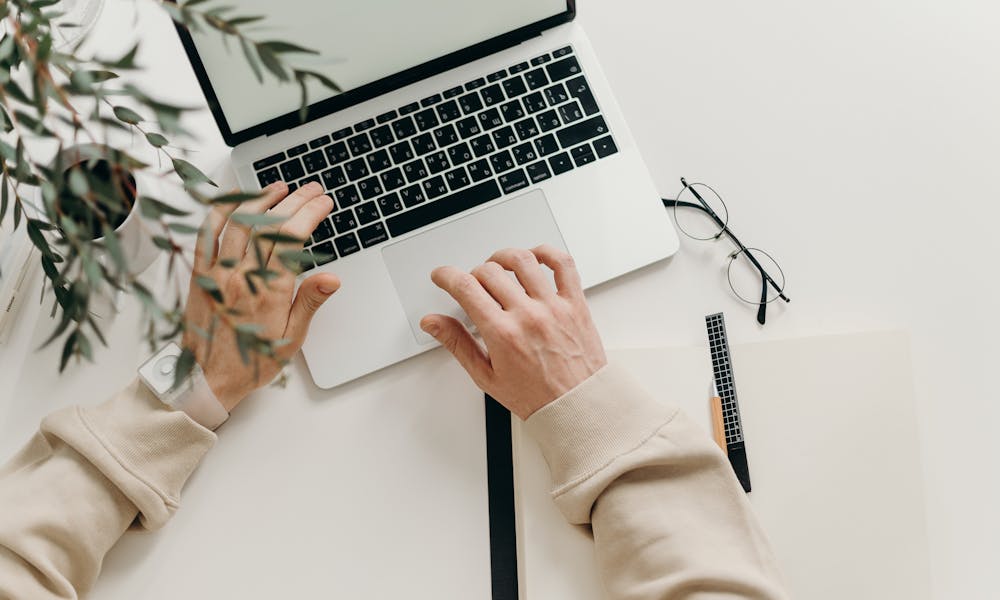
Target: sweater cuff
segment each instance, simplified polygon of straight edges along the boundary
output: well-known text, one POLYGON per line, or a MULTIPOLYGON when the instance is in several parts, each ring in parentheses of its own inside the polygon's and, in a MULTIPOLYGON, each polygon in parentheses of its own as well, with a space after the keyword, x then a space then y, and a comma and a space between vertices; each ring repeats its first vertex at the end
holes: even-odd
POLYGON ((623 367, 609 364, 560 398, 534 413, 525 423, 527 430, 538 443, 550 470, 556 496, 599 471, 618 457, 638 448, 675 416, 679 409, 655 401, 623 367))
POLYGON ((72 407, 56 412, 42 422, 42 433, 58 437, 93 464, 137 507, 143 526, 155 530, 164 525, 179 505, 179 497, 184 484, 217 439, 214 433, 198 424, 185 413, 172 410, 160 403, 144 385, 136 380, 114 398, 95 407, 72 407))

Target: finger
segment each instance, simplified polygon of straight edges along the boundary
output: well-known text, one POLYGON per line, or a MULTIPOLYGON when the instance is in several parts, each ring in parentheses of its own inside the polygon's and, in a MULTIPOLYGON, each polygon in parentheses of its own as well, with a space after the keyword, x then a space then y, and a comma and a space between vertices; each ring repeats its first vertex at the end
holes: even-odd
POLYGON ((213 266, 218 255, 218 240, 223 231, 230 216, 238 206, 234 204, 217 204, 212 207, 200 229, 195 249, 195 271, 204 272, 213 266))
POLYGON ((575 265, 574 259, 566 252, 547 244, 534 248, 532 251, 541 263, 546 265, 553 271, 557 290, 559 295, 568 299, 584 299, 580 275, 575 265))
POLYGON ((537 258, 533 252, 522 249, 503 249, 493 254, 489 260, 498 264, 507 270, 513 272, 528 295, 534 298, 542 298, 555 293, 552 281, 541 268, 537 258))
MULTIPOLYGON (((289 221, 293 219, 301 209, 316 199, 324 195, 323 187, 319 183, 311 182, 296 191, 283 200, 270 211, 271 215, 283 219, 283 221, 260 229, 261 233, 282 233, 290 236, 287 230, 289 221)), ((275 242, 264 239, 259 240, 263 261, 266 265, 273 251, 275 242)), ((305 240, 310 236, 313 230, 310 230, 304 234, 296 237, 305 240)), ((253 263, 256 267, 256 258, 253 263)), ((332 201, 328 196, 327 200, 332 201)))
MULTIPOLYGON (((283 235, 302 240, 308 239, 320 222, 330 214, 334 207, 334 202, 328 195, 321 194, 314 197, 299 208, 294 214, 282 224, 278 232, 283 235)), ((290 250, 302 250, 303 242, 283 242, 278 244, 270 243, 270 254, 268 254, 268 243, 262 241, 262 252, 269 270, 275 270, 279 272, 287 270, 280 258, 282 252, 290 250)))
POLYGON ((477 278, 454 267, 447 266, 435 269, 431 275, 432 282, 453 297, 480 330, 484 330, 487 326, 502 316, 502 308, 497 302, 483 287, 477 278))
POLYGON ((329 273, 321 273, 310 277, 304 280, 299 287, 289 313, 289 317, 285 332, 283 337, 291 343, 286 347, 288 355, 294 354, 300 349, 305 339, 313 317, 322 305, 339 289, 341 284, 339 279, 336 275, 329 273))
MULTIPOLYGON (((245 255, 251 232, 251 226, 236 222, 230 221, 226 227, 220 247, 219 256, 226 258, 240 260, 245 255)), ((262 194, 259 198, 240 204, 232 214, 262 214, 287 196, 288 190, 288 185, 280 181, 271 184, 262 190, 262 194)))
POLYGON ((527 301, 528 297, 523 288, 510 277, 505 269, 495 262, 487 262, 472 271, 472 275, 477 278, 484 288, 505 310, 509 310, 527 301))
POLYGON ((459 363, 469 374, 477 385, 481 387, 492 379, 493 371, 488 355, 482 345, 474 339, 466 327, 456 319, 442 315, 434 314, 425 316, 420 323, 420 328, 433 337, 454 356, 459 363))

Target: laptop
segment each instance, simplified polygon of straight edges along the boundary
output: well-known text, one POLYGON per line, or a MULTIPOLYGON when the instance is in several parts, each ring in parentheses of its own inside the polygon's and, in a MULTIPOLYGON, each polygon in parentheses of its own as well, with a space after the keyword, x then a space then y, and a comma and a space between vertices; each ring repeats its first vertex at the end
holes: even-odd
POLYGON ((270 78, 259 84, 241 51, 214 32, 178 31, 221 133, 229 146, 240 187, 255 190, 281 179, 293 188, 319 181, 335 201, 335 208, 306 244, 315 260, 302 277, 324 270, 339 274, 344 286, 316 315, 303 351, 312 378, 322 388, 332 388, 436 347, 436 342, 419 329, 419 319, 431 312, 465 318, 457 304, 430 281, 430 271, 444 264, 469 270, 503 247, 531 248, 546 243, 569 251, 576 260, 585 287, 591 287, 674 254, 679 241, 583 29, 576 21, 576 0, 341 0, 319 3, 304 0, 246 0, 239 3, 241 14, 265 16, 259 39, 282 39, 316 50, 317 55, 288 56, 297 64, 331 78, 344 91, 336 93, 318 83, 308 88, 309 108, 303 123, 299 86, 270 78))

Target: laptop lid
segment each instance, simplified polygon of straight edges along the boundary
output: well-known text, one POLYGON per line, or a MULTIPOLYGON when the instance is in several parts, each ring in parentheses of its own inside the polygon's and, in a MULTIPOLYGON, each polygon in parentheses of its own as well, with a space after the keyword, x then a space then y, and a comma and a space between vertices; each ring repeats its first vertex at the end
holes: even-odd
MULTIPOLYGON (((318 51, 316 55, 286 54, 286 60, 300 68, 324 74, 344 90, 337 94, 313 79, 307 83, 309 105, 306 121, 322 117, 515 45, 575 17, 575 0, 334 0, 320 3, 313 0, 242 0, 230 16, 263 16, 260 22, 241 28, 250 39, 287 41, 318 51)), ((178 25, 177 30, 222 135, 229 146, 300 125, 301 90, 296 82, 280 82, 273 76, 265 73, 263 84, 257 80, 236 39, 226 40, 218 31, 205 27, 195 32, 178 25)))

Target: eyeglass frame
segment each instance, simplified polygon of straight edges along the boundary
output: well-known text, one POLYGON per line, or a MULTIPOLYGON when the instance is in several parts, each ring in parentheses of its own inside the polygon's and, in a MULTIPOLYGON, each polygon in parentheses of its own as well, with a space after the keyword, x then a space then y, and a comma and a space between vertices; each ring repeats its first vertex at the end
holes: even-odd
MULTIPOLYGON (((679 200, 662 199, 664 206, 668 208, 684 207, 700 210, 712 218, 720 228, 719 232, 712 237, 700 241, 717 240, 724 235, 737 246, 738 250, 729 255, 732 263, 740 253, 745 254, 750 262, 760 273, 762 280, 762 287, 761 300, 758 304, 757 320, 761 325, 765 325, 767 304, 771 303, 767 300, 768 286, 770 285, 778 293, 778 297, 788 303, 792 300, 784 294, 783 286, 779 286, 768 272, 761 265, 751 251, 753 249, 746 246, 737 238, 728 225, 728 216, 724 222, 702 197, 693 186, 699 184, 689 184, 683 176, 680 181, 684 187, 678 195, 678 199, 685 190, 689 190, 699 202, 698 204, 679 200)), ((730 287, 735 290, 730 277, 730 287)), ((774 261, 779 270, 782 268, 774 261)), ((689 237, 695 238, 682 230, 689 237)), ((758 249, 759 252, 768 253, 758 249)))

